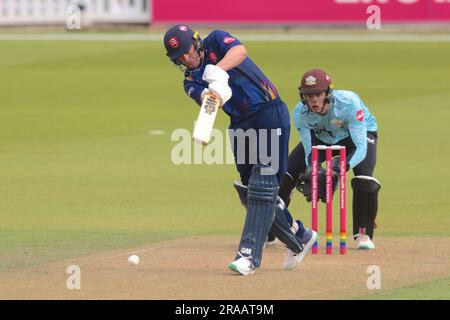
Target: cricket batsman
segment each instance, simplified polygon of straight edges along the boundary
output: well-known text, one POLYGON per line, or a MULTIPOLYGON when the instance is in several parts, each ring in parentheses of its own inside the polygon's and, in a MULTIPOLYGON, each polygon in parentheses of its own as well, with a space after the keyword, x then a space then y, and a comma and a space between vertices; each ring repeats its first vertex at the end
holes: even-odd
POLYGON ((252 274, 260 266, 264 247, 269 231, 285 244, 289 250, 283 268, 287 270, 294 268, 304 257, 315 241, 316 233, 304 227, 301 221, 294 222, 283 202, 278 196, 279 183, 287 168, 288 146, 290 130, 290 122, 289 111, 271 82, 248 56, 246 49, 239 40, 225 31, 215 30, 202 40, 199 35, 186 25, 180 24, 168 29, 164 37, 164 43, 169 59, 184 72, 184 91, 200 106, 204 96, 212 92, 220 101, 220 107, 230 118, 229 133, 237 169, 240 175, 241 183, 233 183, 242 203, 247 210, 246 219, 236 257, 229 265, 230 269, 242 275, 252 274), (261 156, 261 149, 272 154, 269 163, 266 158, 261 156), (250 143, 250 136, 256 137, 256 143, 250 143), (244 139, 240 139, 236 132, 244 133, 244 139), (256 154, 256 161, 251 161, 250 156, 256 154))
MULTIPOLYGON (((301 141, 289 155, 287 174, 283 177, 280 187, 280 196, 288 206, 293 188, 297 187, 305 196, 311 202, 311 153, 313 145, 340 145, 346 147, 347 155, 346 171, 353 170, 354 176, 351 180, 351 185, 353 192, 353 236, 357 243, 357 249, 374 249, 373 237, 378 205, 378 192, 381 186, 379 182, 373 175, 376 162, 376 149, 378 136, 376 119, 369 111, 359 96, 355 92, 344 90, 334 90, 331 78, 325 71, 318 69, 313 69, 308 71, 303 75, 299 89, 301 99, 294 110, 293 115, 295 126, 299 133, 301 141)), ((339 175, 339 158, 334 158, 333 163, 333 193, 336 188, 339 175)), ((325 202, 324 170, 319 170, 319 197, 325 202)), ((320 150, 319 155, 319 164, 325 160, 325 150, 320 150)), ((337 155, 339 151, 333 151, 333 156, 337 155)))

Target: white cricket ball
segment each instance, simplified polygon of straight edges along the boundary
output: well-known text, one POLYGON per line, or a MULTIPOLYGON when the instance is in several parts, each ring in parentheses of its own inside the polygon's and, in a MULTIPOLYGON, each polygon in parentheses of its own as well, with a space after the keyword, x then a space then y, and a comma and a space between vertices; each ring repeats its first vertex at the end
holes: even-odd
POLYGON ((135 266, 139 265, 140 261, 140 258, 136 255, 133 255, 129 256, 128 260, 128 264, 134 266, 135 266))

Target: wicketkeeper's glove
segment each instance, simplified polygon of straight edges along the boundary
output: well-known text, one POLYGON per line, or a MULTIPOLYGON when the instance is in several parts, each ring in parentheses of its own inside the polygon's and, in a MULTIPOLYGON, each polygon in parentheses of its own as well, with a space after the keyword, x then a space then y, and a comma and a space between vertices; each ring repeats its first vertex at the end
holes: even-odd
MULTIPOLYGON (((300 174, 296 184, 296 189, 305 196, 307 202, 311 202, 312 193, 311 190, 311 177, 312 167, 308 166, 305 171, 305 172, 300 174)), ((320 169, 324 170, 320 166, 319 171, 320 173, 320 169)), ((319 179, 318 179, 320 182, 320 175, 319 173, 319 179)), ((319 189, 319 195, 320 193, 320 187, 319 189)))
MULTIPOLYGON (((300 173, 298 181, 297 179, 296 189, 305 196, 307 202, 311 202, 312 197, 311 186, 311 173, 312 169, 309 165, 304 173, 300 173)), ((318 197, 324 204, 326 201, 326 170, 320 166, 318 169, 318 197)), ((339 179, 339 173, 334 171, 332 173, 332 189, 333 195, 336 189, 339 179)))

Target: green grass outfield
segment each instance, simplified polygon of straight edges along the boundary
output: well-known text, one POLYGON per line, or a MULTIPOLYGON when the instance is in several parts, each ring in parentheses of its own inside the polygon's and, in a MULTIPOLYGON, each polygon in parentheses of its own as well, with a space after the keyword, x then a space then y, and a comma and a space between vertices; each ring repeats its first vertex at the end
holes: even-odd
POLYGON ((450 278, 445 278, 428 282, 418 285, 407 286, 402 288, 391 290, 384 293, 379 293, 369 294, 363 297, 357 297, 360 299, 395 300, 416 300, 423 299, 444 300, 448 300, 449 298, 450 278))
MULTIPOLYGON (((192 129, 198 109, 182 90, 182 75, 165 57, 162 43, 151 41, 98 42, 94 41, 0 41, 0 272, 110 249, 122 248, 191 235, 214 234, 240 234, 243 213, 231 184, 238 176, 233 165, 174 165, 169 157, 174 144, 169 137, 175 128, 192 129)), ((298 100, 297 86, 302 73, 312 67, 322 67, 331 74, 337 87, 358 92, 377 119, 379 126, 378 162, 375 174, 382 184, 377 234, 389 236, 450 236, 449 191, 450 172, 446 166, 450 158, 449 142, 450 94, 450 42, 259 42, 247 42, 248 53, 274 83, 292 112, 298 100)), ((309 206, 297 193, 292 205, 293 213, 309 222, 309 206)), ((430 297, 437 296, 448 283, 448 278, 429 286, 430 297)), ((416 298, 407 287, 393 294, 397 298, 416 298)), ((219 114, 216 127, 225 130, 228 119, 224 114, 219 114)), ((291 148, 300 140, 292 129, 291 148)))

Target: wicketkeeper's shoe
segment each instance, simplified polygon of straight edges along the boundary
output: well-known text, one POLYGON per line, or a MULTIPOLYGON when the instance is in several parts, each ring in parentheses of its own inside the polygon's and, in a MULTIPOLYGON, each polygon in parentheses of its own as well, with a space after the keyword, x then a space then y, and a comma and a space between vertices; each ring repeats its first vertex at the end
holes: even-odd
POLYGON ((284 266, 284 270, 291 270, 297 266, 304 258, 311 248, 312 246, 315 242, 317 238, 317 232, 307 228, 305 228, 305 231, 303 236, 300 240, 302 243, 304 247, 302 252, 298 253, 292 252, 294 251, 289 250, 288 255, 285 261, 284 266))
POLYGON ((235 262, 230 263, 228 267, 233 271, 245 276, 252 274, 255 272, 255 268, 252 262, 248 259, 244 257, 241 257, 234 261, 235 262))
POLYGON ((274 246, 276 245, 278 241, 276 237, 270 232, 269 232, 266 243, 265 242, 265 246, 274 246))
POLYGON ((269 241, 270 240, 266 241, 265 246, 271 247, 277 245, 278 241, 279 242, 277 238, 273 239, 275 240, 269 241))
POLYGON ((359 234, 356 239, 357 243, 357 249, 362 250, 366 250, 375 249, 375 245, 374 244, 371 240, 368 235, 363 234, 359 234))

